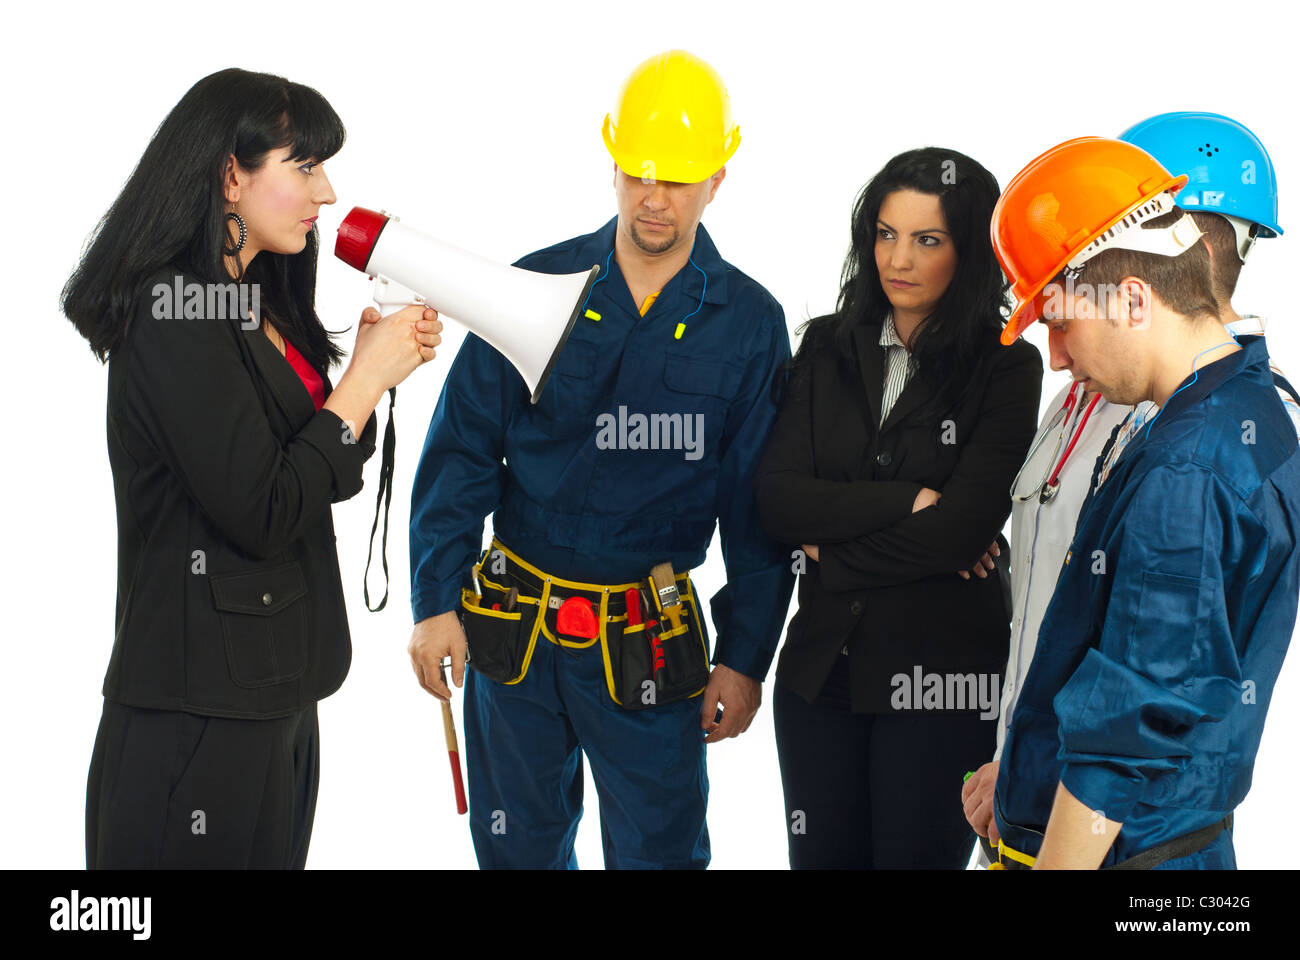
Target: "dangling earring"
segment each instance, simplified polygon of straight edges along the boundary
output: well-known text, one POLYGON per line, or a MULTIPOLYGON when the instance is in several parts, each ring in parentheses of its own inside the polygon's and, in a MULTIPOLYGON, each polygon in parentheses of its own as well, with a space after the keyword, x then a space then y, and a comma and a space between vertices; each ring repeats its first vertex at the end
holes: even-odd
POLYGON ((244 247, 247 237, 246 224, 242 217, 236 212, 233 211, 225 215, 227 222, 232 219, 236 222, 239 233, 238 241, 233 248, 223 244, 223 253, 228 256, 234 256, 244 247))

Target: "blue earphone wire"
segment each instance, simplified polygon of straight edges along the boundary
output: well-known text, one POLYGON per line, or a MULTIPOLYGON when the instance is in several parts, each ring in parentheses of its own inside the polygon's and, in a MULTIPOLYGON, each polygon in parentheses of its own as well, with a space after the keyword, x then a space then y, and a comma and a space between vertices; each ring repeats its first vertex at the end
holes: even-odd
MULTIPOLYGON (((584 300, 579 315, 586 315, 588 302, 595 287, 608 278, 609 274, 609 264, 614 251, 612 248, 606 260, 601 276, 592 284, 584 300)), ((685 321, 699 312, 702 308, 707 290, 707 274, 693 262, 693 258, 688 257, 688 263, 700 273, 703 279, 703 289, 696 309, 679 321, 679 325, 684 325, 685 321)))
POLYGON ((707 274, 700 268, 694 264, 693 258, 688 258, 688 262, 692 266, 699 272, 703 278, 703 287, 700 299, 696 309, 684 317, 679 321, 679 325, 684 325, 686 320, 698 313, 702 307, 707 290, 707 274))
POLYGON ((1222 342, 1204 350, 1197 354, 1193 361, 1193 373, 1192 380, 1176 390, 1166 401, 1148 423, 1146 434, 1144 439, 1149 438, 1150 429, 1171 400, 1180 392, 1197 382, 1199 374, 1196 368, 1196 362, 1206 353, 1228 344, 1233 343, 1240 347, 1240 344, 1235 333, 1229 331, 1231 340, 1222 342))
POLYGON ((609 264, 614 251, 612 247, 600 276, 589 289, 586 297, 583 302, 579 316, 584 316, 587 311, 587 305, 593 292, 595 287, 606 280, 609 275, 609 264))

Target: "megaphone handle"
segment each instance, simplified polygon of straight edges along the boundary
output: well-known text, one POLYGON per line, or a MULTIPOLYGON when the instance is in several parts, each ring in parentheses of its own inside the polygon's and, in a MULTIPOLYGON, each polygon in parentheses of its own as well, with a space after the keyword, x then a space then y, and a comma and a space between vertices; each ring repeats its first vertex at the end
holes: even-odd
POLYGON ((408 306, 418 303, 423 303, 424 299, 416 292, 382 276, 376 276, 373 298, 382 316, 386 317, 408 306))

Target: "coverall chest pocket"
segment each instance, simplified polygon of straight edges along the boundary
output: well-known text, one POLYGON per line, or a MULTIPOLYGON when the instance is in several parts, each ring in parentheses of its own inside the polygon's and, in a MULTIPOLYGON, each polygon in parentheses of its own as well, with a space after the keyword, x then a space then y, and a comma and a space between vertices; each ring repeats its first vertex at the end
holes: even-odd
POLYGON ((593 408, 600 390, 596 375, 597 345, 586 341, 569 339, 557 358, 539 404, 540 412, 552 421, 573 421, 594 422, 595 412, 593 408))
POLYGON ((239 687, 254 688, 286 682, 302 676, 307 662, 307 636, 306 583, 300 564, 296 561, 253 571, 210 576, 211 589, 222 628, 231 678, 239 687))
POLYGON ((663 386, 661 432, 667 432, 669 442, 660 448, 686 450, 687 459, 717 456, 729 404, 740 383, 740 368, 721 361, 683 356, 667 356, 664 363, 663 386))

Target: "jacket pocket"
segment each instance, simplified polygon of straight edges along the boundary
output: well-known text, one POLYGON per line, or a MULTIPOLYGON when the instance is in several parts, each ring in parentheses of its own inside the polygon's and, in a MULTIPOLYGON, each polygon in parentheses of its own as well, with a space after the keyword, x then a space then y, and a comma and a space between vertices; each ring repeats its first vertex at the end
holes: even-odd
POLYGON ((300 564, 295 562, 241 573, 214 575, 210 578, 214 601, 222 627, 231 677, 236 685, 247 688, 256 688, 294 680, 303 674, 307 660, 306 583, 300 564))

